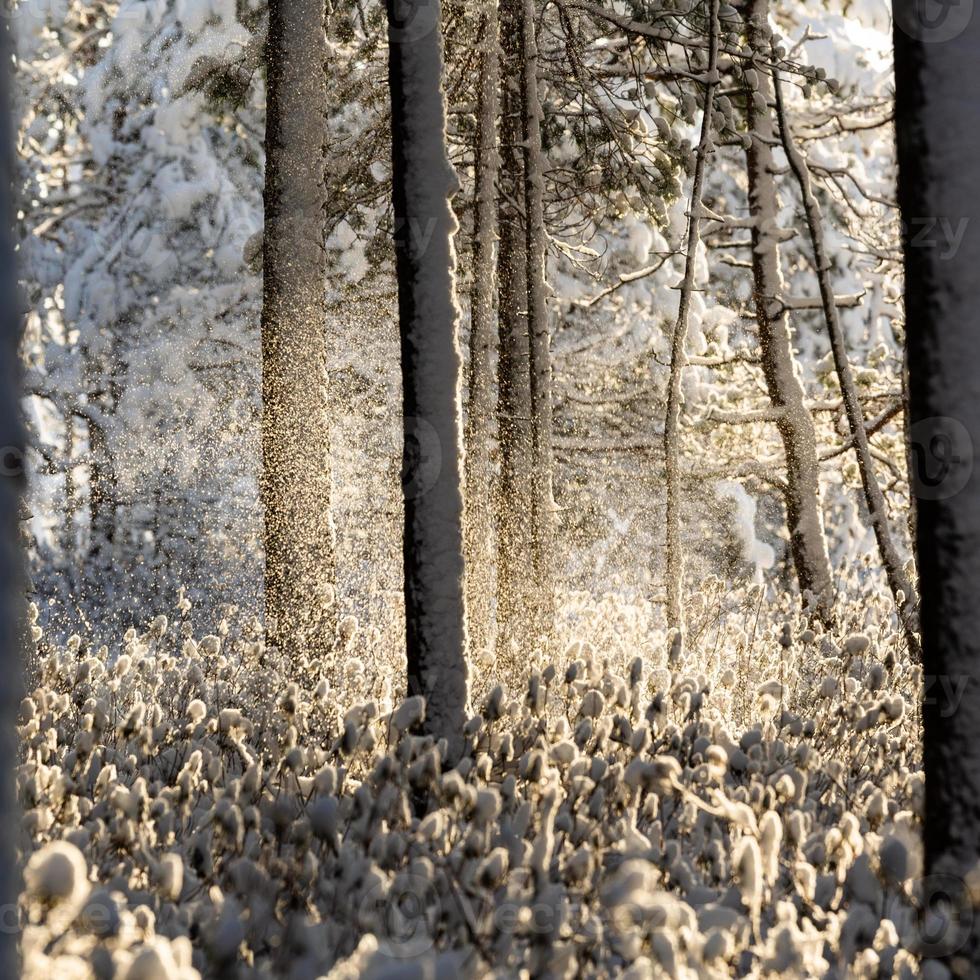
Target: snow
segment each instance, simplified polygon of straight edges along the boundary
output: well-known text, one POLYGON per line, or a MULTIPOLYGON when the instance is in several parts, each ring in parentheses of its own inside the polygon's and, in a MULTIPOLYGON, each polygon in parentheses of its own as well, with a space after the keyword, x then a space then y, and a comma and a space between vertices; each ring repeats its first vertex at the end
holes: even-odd
MULTIPOLYGON (((690 557, 684 596, 696 639, 687 651, 664 631, 661 403, 686 230, 685 170, 699 118, 697 99, 610 73, 595 103, 625 116, 634 169, 606 148, 585 153, 575 126, 597 107, 568 96, 549 8, 542 33, 550 165, 571 174, 549 257, 559 509, 559 629, 553 645, 469 667, 470 707, 441 726, 460 751, 422 733, 448 686, 405 692, 400 463, 403 422, 388 200, 392 173, 378 30, 330 33, 330 191, 328 286, 333 489, 342 611, 331 656, 286 658, 262 645, 256 478, 265 72, 251 64, 228 96, 183 88, 210 60, 230 70, 261 41, 261 2, 129 0, 114 4, 29 0, 19 35, 27 207, 22 253, 31 309, 25 355, 30 364, 31 485, 42 669, 21 709, 25 977, 200 977, 241 972, 258 977, 539 976, 919 976, 922 941, 920 673, 903 652, 849 454, 821 459, 819 480, 840 619, 831 633, 803 618, 787 575, 784 451, 756 355, 743 153, 719 139, 703 196, 712 243, 697 246, 682 417, 683 540, 690 557), (94 573, 87 567, 94 461, 113 464, 117 535, 94 573), (75 407, 103 424, 109 449, 99 456, 87 415, 65 424, 75 407), (649 213, 637 198, 637 173, 657 185, 649 213), (78 509, 66 522, 69 453, 78 509)), ((894 194, 889 127, 806 139, 810 162, 850 176, 818 181, 837 290, 867 297, 841 317, 868 419, 891 405, 901 387, 900 277, 894 260, 874 257, 896 246, 889 210, 865 197, 894 194)), ((793 3, 772 6, 790 47, 808 24, 829 35, 792 54, 839 78, 855 102, 889 97, 888 9, 881 1, 793 3)), ((412 230, 425 232, 430 197, 443 209, 460 173, 459 293, 469 286, 470 85, 462 84, 449 117, 450 159, 422 160, 412 230)), ((820 453, 834 453, 846 435, 819 312, 792 310, 789 337, 820 453)), ((779 199, 761 215, 762 251, 779 255, 787 296, 816 294, 793 179, 779 175, 779 199)), ((453 331, 450 358, 422 365, 426 392, 459 399, 457 333, 466 338, 468 317, 440 302, 418 319, 453 331)), ((907 494, 899 415, 874 438, 894 477, 886 494, 904 558, 907 494)), ((436 242, 438 274, 416 279, 424 297, 444 301, 456 274, 451 222, 413 243, 436 242)), ((789 96, 795 131, 819 129, 843 103, 819 87, 789 96)), ((612 30, 584 49, 590 70, 621 67, 622 37, 612 30)), ((445 123, 430 87, 414 135, 440 135, 445 123)), ((458 587, 456 559, 436 569, 437 586, 458 587)), ((965 696, 960 677, 935 686, 948 704, 965 696)), ((969 246, 969 229, 950 218, 947 245, 969 246)), ((718 111, 736 131, 742 107, 719 97, 718 111)), ((468 22, 448 50, 471 49, 468 22)), ((461 683, 457 636, 449 680, 461 683)), ((459 444, 455 423, 438 448, 459 444)))
POLYGON ((58 840, 33 854, 24 871, 26 897, 43 905, 81 905, 88 893, 87 870, 83 855, 74 845, 58 840))
POLYGON ((922 785, 916 759, 916 721, 901 709, 912 682, 896 634, 865 642, 790 627, 791 647, 768 634, 736 679, 691 653, 670 670, 661 669, 666 650, 641 660, 605 655, 578 640, 551 666, 539 660, 524 691, 497 689, 466 722, 463 755, 452 765, 438 744, 411 731, 420 716, 420 698, 402 700, 389 715, 377 710, 382 676, 336 701, 315 693, 335 669, 284 658, 255 641, 248 626, 223 624, 221 645, 191 641, 181 612, 122 641, 133 667, 120 676, 102 651, 47 645, 37 686, 20 709, 24 756, 16 778, 33 842, 26 873, 25 978, 65 975, 86 961, 111 963, 119 976, 198 980, 247 950, 258 976, 279 975, 276 950, 287 948, 312 976, 382 976, 471 969, 481 948, 511 974, 522 964, 558 972, 574 963, 583 976, 634 975, 722 978, 738 972, 824 976, 857 961, 892 976, 916 976, 922 785), (845 658, 827 661, 846 684, 815 702, 817 647, 837 644, 845 658), (88 665, 61 694, 70 663, 88 665), (78 733, 93 735, 83 751, 78 733))
POLYGON ((641 265, 646 263, 655 241, 653 231, 648 224, 634 218, 626 223, 625 229, 628 239, 628 247, 635 261, 641 265))
POLYGON ((734 504, 735 534, 741 545, 744 559, 754 567, 756 580, 761 581, 762 571, 772 568, 775 560, 775 554, 771 545, 759 540, 756 528, 757 501, 751 497, 742 484, 724 480, 716 486, 720 496, 732 500, 734 504))

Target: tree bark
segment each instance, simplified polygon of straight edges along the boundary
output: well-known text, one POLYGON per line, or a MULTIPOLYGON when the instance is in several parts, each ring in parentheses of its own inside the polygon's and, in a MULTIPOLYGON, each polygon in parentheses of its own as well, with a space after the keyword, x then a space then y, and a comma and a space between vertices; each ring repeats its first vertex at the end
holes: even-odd
POLYGON ((268 74, 266 141, 264 280, 262 322, 263 389, 261 494, 265 518, 265 580, 268 641, 290 650, 303 648, 320 655, 330 648, 334 615, 334 530, 330 514, 329 413, 326 373, 325 283, 327 262, 324 239, 326 104, 325 64, 327 55, 324 0, 271 0, 267 54, 268 74))
POLYGON ((980 41, 980 18, 970 16, 970 4, 950 16, 965 13, 967 22, 928 23, 912 0, 895 3, 896 122, 899 169, 899 201, 905 236, 905 285, 913 489, 917 498, 917 549, 925 694, 923 705, 923 761, 926 783, 924 832, 927 902, 943 884, 965 903, 953 909, 955 925, 925 955, 962 957, 961 975, 975 975, 980 969, 979 919, 962 880, 980 859, 980 474, 973 455, 980 444, 980 285, 977 275, 980 260, 980 83, 976 70, 980 41), (923 235, 941 219, 965 230, 958 248, 949 250, 923 235))
POLYGON ((830 258, 825 244, 820 206, 812 191, 808 166, 794 142, 783 102, 780 80, 777 73, 774 77, 774 89, 781 141, 791 168, 799 184, 821 297, 821 302, 843 401, 860 473, 866 504, 881 558, 911 654, 916 661, 922 658, 917 633, 917 599, 914 587, 906 573, 894 542, 885 500, 877 479, 864 417, 847 351, 833 287, 830 258))
POLYGON ((499 344, 498 385, 498 435, 500 447, 500 484, 497 499, 498 651, 524 645, 528 636, 529 614, 534 602, 533 468, 534 462, 529 334, 528 336, 527 241, 522 210, 523 192, 523 127, 519 83, 523 54, 521 0, 503 0, 500 7, 501 48, 503 53, 501 98, 498 314, 499 344))
POLYGON ((86 577, 97 588, 106 605, 111 605, 119 576, 119 565, 127 565, 126 561, 119 562, 119 488, 114 456, 103 420, 115 413, 120 397, 120 388, 118 377, 120 361, 115 343, 110 343, 108 351, 94 361, 88 351, 84 351, 84 372, 89 389, 88 402, 95 412, 86 416, 89 439, 89 538, 85 564, 86 577))
POLYGON ((492 441, 494 432, 495 382, 492 363, 495 347, 494 292, 496 280, 497 192, 500 158, 497 144, 500 85, 500 50, 497 0, 486 0, 483 22, 478 101, 473 250, 473 285, 471 295, 471 326, 466 438, 466 530, 467 608, 471 652, 475 655, 493 655, 493 503, 492 441))
POLYGON ((64 479, 65 509, 62 519, 62 550, 74 592, 78 584, 77 567, 77 528, 76 523, 78 511, 78 487, 74 469, 76 457, 76 422, 74 413, 70 409, 64 413, 65 437, 65 466, 64 479))
POLYGON ((759 332, 762 364, 770 399, 779 412, 778 428, 784 445, 787 471, 786 505, 791 554, 802 594, 811 596, 816 614, 824 620, 831 616, 833 596, 832 574, 825 538, 819 486, 819 474, 814 423, 804 403, 804 391, 796 371, 787 310, 783 302, 783 287, 776 222, 778 207, 772 150, 776 140, 772 116, 773 86, 766 63, 771 44, 768 26, 769 0, 749 0, 746 6, 747 36, 752 56, 752 81, 746 81, 748 135, 747 162, 750 213, 752 220, 752 257, 755 305, 759 332))
POLYGON ((909 489, 909 507, 907 519, 907 526, 909 538, 914 547, 917 534, 917 501, 914 490, 915 462, 911 438, 911 415, 909 381, 908 345, 906 336, 903 345, 902 380, 903 430, 905 446, 905 457, 906 473, 909 489))
MULTIPOLYGON (((2 467, 0 475, 0 666, 5 681, 0 689, 0 758, 6 760, 0 775, 0 812, 8 829, 20 825, 14 786, 14 773, 19 753, 15 730, 18 707, 22 695, 24 666, 28 648, 23 558, 20 551, 20 507, 24 486, 24 434, 20 405, 21 378, 19 350, 22 322, 18 312, 21 308, 11 230, 14 220, 14 129, 11 116, 10 39, 7 24, 0 31, 0 82, 0 298, 0 448, 2 467)), ((18 935, 16 910, 19 891, 15 846, 17 834, 5 832, 0 850, 0 903, 7 913, 7 924, 0 937, 0 976, 19 977, 18 935)))
POLYGON ((554 618, 555 586, 556 509, 554 498, 553 405, 552 387, 551 336, 548 317, 546 267, 549 240, 544 217, 544 158, 542 142, 543 116, 539 88, 539 64, 534 0, 520 0, 524 56, 522 74, 522 110, 526 252, 528 301, 527 309, 533 452, 532 488, 533 495, 538 628, 547 635, 554 618))
POLYGON ((438 3, 421 9, 411 0, 388 0, 389 42, 389 79, 392 113, 393 191, 405 434, 402 476, 405 503, 404 566, 408 690, 426 697, 425 730, 446 741, 451 759, 459 753, 468 710, 462 514, 461 360, 458 342, 453 236, 457 227, 449 202, 458 185, 446 150, 441 31, 438 3), (431 23, 419 21, 427 11, 434 15, 431 23))
POLYGON ((686 347, 691 299, 695 284, 697 252, 700 241, 700 223, 703 205, 702 200, 706 162, 713 149, 711 130, 714 92, 719 80, 717 67, 719 35, 718 14, 718 0, 710 0, 709 55, 704 87, 704 110, 699 142, 695 156, 695 166, 690 201, 684 278, 681 285, 678 313, 672 340, 664 435, 666 494, 666 581, 668 626, 676 628, 683 637, 684 625, 683 596, 684 564, 681 538, 680 437, 681 388, 683 370, 686 364, 686 347))

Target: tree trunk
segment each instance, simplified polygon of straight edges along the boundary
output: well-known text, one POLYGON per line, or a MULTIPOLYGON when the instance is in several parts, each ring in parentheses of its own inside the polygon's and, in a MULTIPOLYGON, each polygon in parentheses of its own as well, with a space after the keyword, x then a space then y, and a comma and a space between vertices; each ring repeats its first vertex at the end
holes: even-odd
POLYGON ((753 53, 753 68, 746 84, 748 134, 747 163, 750 214, 752 219, 752 258, 755 300, 763 370, 771 401, 780 414, 777 424, 785 449, 787 473, 786 504, 791 553, 802 594, 810 593, 816 614, 825 620, 831 616, 833 594, 832 575, 823 527, 814 423, 804 403, 804 391, 796 371, 787 311, 784 305, 777 228, 778 203, 771 146, 776 144, 772 113, 773 87, 767 64, 771 45, 768 25, 769 0, 748 0, 746 8, 748 45, 753 53))
POLYGON ((909 508, 907 518, 907 526, 909 539, 913 544, 913 551, 917 533, 917 501, 914 490, 915 463, 911 435, 911 412, 910 403, 909 380, 908 345, 906 336, 903 345, 902 378, 903 430, 905 446, 905 457, 906 473, 909 489, 909 508))
POLYGON ((885 500, 877 480, 862 408, 846 348, 831 277, 831 264, 824 238, 820 206, 812 191, 808 166, 794 142, 782 98, 782 89, 778 75, 773 78, 780 134, 784 150, 800 188, 819 286, 825 321, 862 483, 865 499, 880 555, 903 629, 913 658, 919 661, 921 653, 916 627, 917 596, 894 543, 885 500))
POLYGON ((334 613, 334 531, 330 513, 329 419, 326 377, 325 252, 323 210, 325 199, 324 149, 326 140, 325 11, 323 0, 271 0, 267 56, 268 69, 263 307, 262 316, 263 394, 262 436, 263 468, 261 492, 265 518, 265 580, 268 641, 291 650, 305 648, 317 656, 330 648, 334 613))
MULTIPOLYGON (((120 527, 120 497, 115 462, 104 425, 100 422, 88 417, 89 449, 89 540, 83 568, 85 586, 97 595, 105 608, 118 611, 120 592, 128 602, 133 589, 133 565, 136 553, 125 527, 120 527)), ((105 414, 104 402, 92 400, 100 410, 100 416, 105 414)))
POLYGON ((501 103, 501 170, 500 174, 498 310, 499 337, 498 394, 498 428, 500 448, 500 484, 497 502, 498 540, 497 580, 498 584, 498 651, 527 643, 529 616, 534 600, 533 469, 534 465, 527 300, 527 242, 521 205, 523 198, 523 132, 520 90, 515 80, 520 78, 523 44, 520 0, 504 0, 500 8, 501 47, 503 53, 501 103))
POLYGON ((526 252, 528 301, 527 310, 533 451, 532 489, 533 494, 538 627, 544 634, 550 631, 554 615, 556 516, 553 488, 554 480, 552 370, 547 299, 546 264, 549 241, 544 216, 544 158, 541 132, 543 117, 539 89, 539 63, 534 0, 521 0, 520 10, 524 52, 522 76, 522 110, 526 252))
MULTIPOLYGON (((4 680, 0 693, 0 758, 5 760, 0 778, 0 812, 8 829, 20 825, 14 789, 14 773, 19 754, 15 730, 19 702, 23 694, 23 672, 28 646, 23 560, 19 547, 21 539, 20 507, 24 484, 24 437, 20 405, 21 377, 18 351, 22 325, 18 310, 23 307, 17 284, 16 262, 11 237, 15 208, 11 199, 14 182, 14 135, 10 104, 10 40, 6 26, 0 33, 0 49, 6 57, 0 59, 0 173, 0 318, 0 444, 3 456, 3 477, 0 481, 0 657, 4 680)), ((7 831, 0 847, 0 901, 6 913, 6 924, 0 939, 0 976, 15 977, 20 975, 17 947, 18 934, 16 910, 19 891, 15 847, 17 834, 7 831)))
POLYGON ((905 292, 914 491, 917 498, 917 548, 925 693, 923 705, 923 762, 926 782, 924 831, 927 901, 945 886, 965 903, 944 936, 925 950, 926 955, 953 955, 964 959, 959 975, 976 975, 980 967, 979 919, 962 882, 980 858, 980 473, 973 456, 980 441, 980 285, 977 274, 980 263, 980 84, 975 67, 980 46, 980 22, 967 5, 948 22, 928 24, 912 0, 895 3, 896 102, 899 172, 899 200, 905 235, 905 292), (953 252, 922 239, 942 219, 964 230, 960 244, 953 252), (936 31, 959 27, 959 33, 936 35, 936 31))
POLYGON ((94 411, 86 416, 89 440, 89 538, 85 564, 86 578, 95 585, 106 604, 111 605, 115 584, 119 579, 119 566, 128 563, 118 561, 119 525, 119 490, 115 462, 103 418, 109 418, 116 411, 120 396, 118 376, 120 363, 115 343, 111 343, 107 352, 95 361, 85 352, 84 373, 91 392, 88 396, 88 403, 94 411))
POLYGON ((494 321, 495 255, 497 231, 497 182, 500 169, 497 120, 499 108, 500 58, 497 0, 486 0, 482 29, 483 42, 480 65, 473 250, 472 259, 474 272, 471 300, 470 354, 466 438, 466 531, 467 607, 470 647, 474 655, 493 655, 493 489, 492 456, 494 397, 493 355, 495 346, 494 321))
POLYGON ((461 359, 458 343, 453 236, 457 227, 449 202, 458 185, 448 159, 445 137, 445 105, 441 87, 443 70, 439 5, 419 9, 411 0, 388 0, 389 40, 389 80, 392 110, 393 194, 405 428, 403 482, 405 508, 404 553, 405 606, 409 692, 426 698, 426 731, 447 741, 451 759, 460 751, 463 727, 467 719, 467 679, 461 479, 461 359), (422 24, 420 9, 433 15, 422 24))
POLYGON ((704 112, 696 156, 689 211, 684 280, 681 285, 678 313, 672 340, 664 435, 666 494, 666 578, 668 626, 676 628, 683 637, 684 625, 683 596, 684 564, 681 538, 680 435, 681 387, 683 370, 686 363, 686 346, 691 298, 695 285, 695 275, 703 204, 702 199, 706 161, 714 149, 711 134, 714 92, 718 82, 718 0, 710 0, 709 55, 704 96, 704 112))
POLYGON ((76 422, 74 412, 70 410, 64 413, 65 435, 64 451, 65 465, 64 479, 65 509, 62 519, 62 548, 73 592, 78 588, 77 563, 77 528, 76 523, 78 511, 78 487, 74 469, 76 454, 76 422))

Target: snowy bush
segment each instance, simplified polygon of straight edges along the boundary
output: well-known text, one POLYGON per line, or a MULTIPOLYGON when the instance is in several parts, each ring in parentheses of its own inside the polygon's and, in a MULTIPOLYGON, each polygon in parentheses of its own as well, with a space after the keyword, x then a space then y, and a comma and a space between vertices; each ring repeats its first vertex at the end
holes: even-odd
POLYGON ((289 660, 260 642, 257 623, 222 623, 214 635, 194 639, 182 615, 127 634, 116 649, 90 649, 76 636, 63 649, 44 646, 35 688, 21 705, 19 796, 23 808, 25 977, 191 978, 200 976, 399 977, 423 964, 433 975, 690 977, 918 975, 919 821, 923 800, 913 693, 920 679, 893 636, 830 635, 801 627, 757 629, 754 644, 730 625, 723 640, 725 670, 696 645, 668 669, 667 650, 606 660, 585 641, 572 642, 553 662, 540 657, 520 688, 495 687, 474 703, 462 757, 450 768, 444 746, 416 733, 425 707, 418 697, 399 702, 390 680, 402 671, 396 655, 378 648, 369 660, 376 673, 350 660, 341 639, 335 664, 289 660))

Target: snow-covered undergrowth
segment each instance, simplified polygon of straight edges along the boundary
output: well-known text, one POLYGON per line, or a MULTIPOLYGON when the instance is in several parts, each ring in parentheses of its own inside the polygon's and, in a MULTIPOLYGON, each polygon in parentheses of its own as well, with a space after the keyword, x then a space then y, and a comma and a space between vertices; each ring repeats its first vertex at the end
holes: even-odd
POLYGON ((908 663, 895 636, 866 633, 837 636, 760 621, 761 598, 749 606, 744 631, 730 625, 681 651, 651 647, 632 659, 573 642, 550 666, 542 659, 521 689, 494 688, 476 698, 463 758, 451 764, 430 740, 413 734, 423 704, 393 696, 398 654, 356 655, 370 633, 345 620, 331 666, 285 659, 258 642, 258 624, 222 625, 216 635, 193 640, 189 626, 159 618, 141 635, 131 630, 116 650, 88 651, 76 637, 61 649, 42 649, 34 690, 21 707, 24 896, 25 977, 185 980, 198 977, 542 977, 917 976, 922 939, 916 911, 921 883, 918 831, 924 790, 918 760, 917 669, 908 663))

